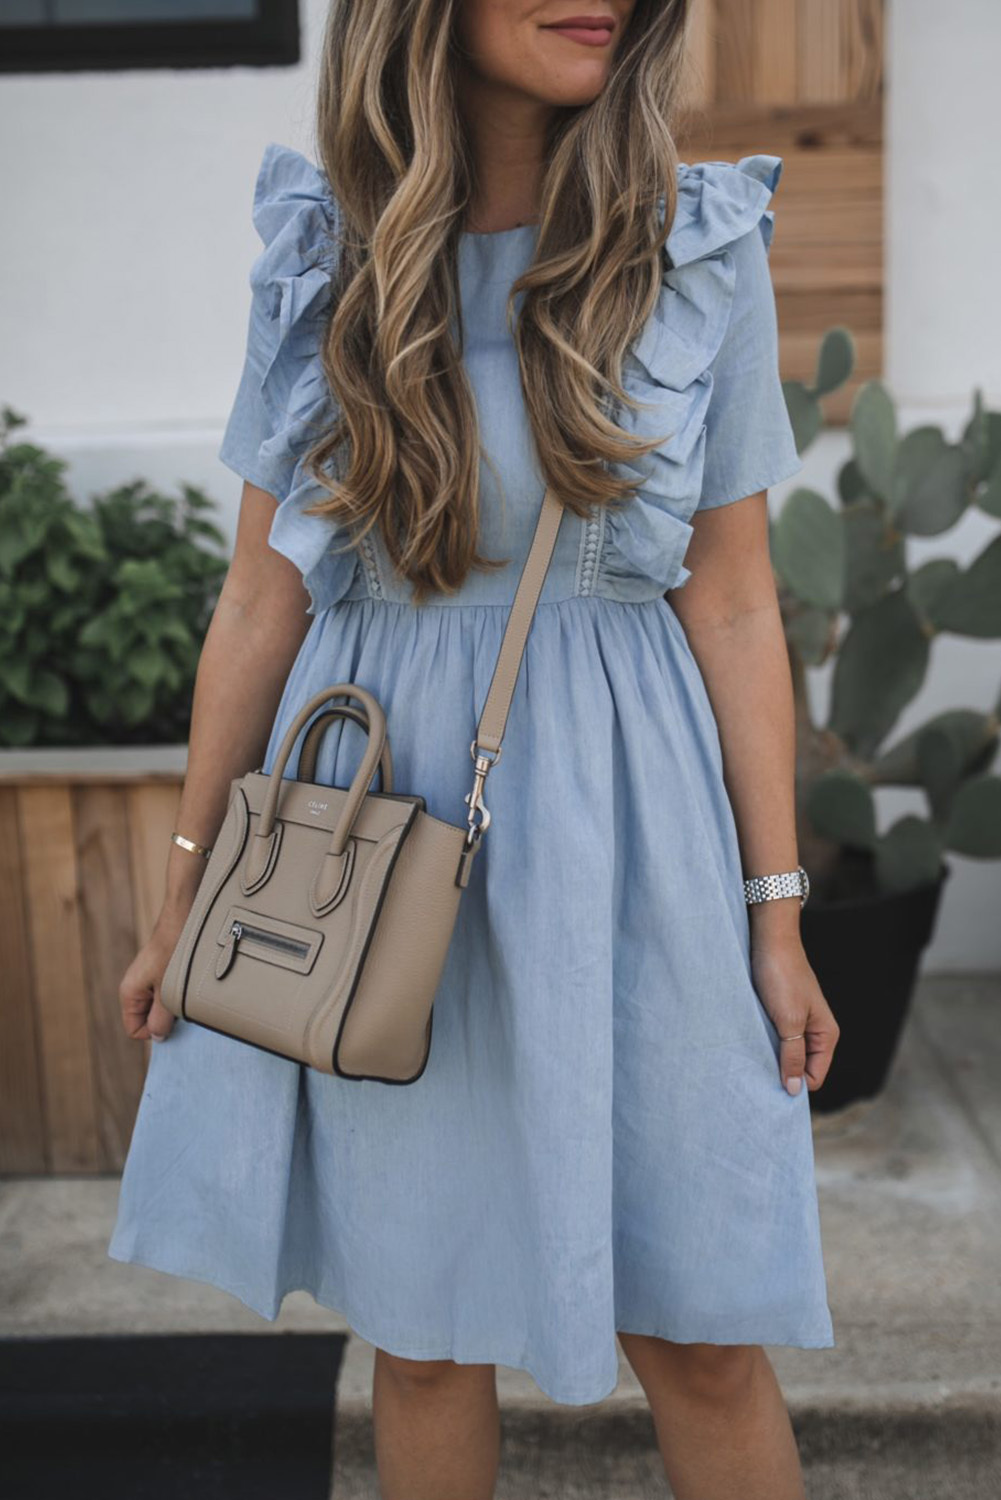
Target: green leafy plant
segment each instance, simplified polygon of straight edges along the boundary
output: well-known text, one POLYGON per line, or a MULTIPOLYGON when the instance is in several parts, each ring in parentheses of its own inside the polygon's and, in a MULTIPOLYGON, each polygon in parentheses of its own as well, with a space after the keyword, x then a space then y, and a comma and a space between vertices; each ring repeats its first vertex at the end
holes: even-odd
POLYGON ((169 743, 186 741, 195 671, 204 635, 227 567, 224 536, 208 515, 216 506, 202 491, 184 484, 179 500, 159 495, 141 479, 94 497, 88 508, 76 504, 63 480, 67 465, 34 444, 10 442, 10 434, 26 420, 5 406, 0 414, 0 742, 8 746, 169 743))
MULTIPOLYGON (((828 898, 904 890, 935 881, 948 851, 981 858, 1001 858, 1001 777, 988 771, 998 749, 1001 700, 985 712, 959 707, 939 714, 889 746, 886 739, 926 680, 934 640, 944 634, 983 640, 1001 638, 1001 533, 993 537, 966 569, 947 557, 910 569, 906 540, 945 534, 974 506, 992 519, 1001 519, 1001 413, 986 411, 977 389, 971 418, 955 444, 931 424, 900 434, 895 405, 881 381, 869 380, 859 387, 850 410, 851 455, 838 471, 836 503, 811 488, 796 487, 770 525, 770 541, 793 677, 797 718, 797 812, 801 859, 828 898), (881 833, 876 816, 875 790, 888 785, 921 789, 927 813, 902 816, 881 833), (827 725, 815 726, 808 706, 807 671, 834 659, 827 725)), ((856 360, 851 332, 833 327, 822 339, 813 383, 783 381, 786 403, 801 454, 814 442, 824 424, 821 400, 848 380, 856 360)))

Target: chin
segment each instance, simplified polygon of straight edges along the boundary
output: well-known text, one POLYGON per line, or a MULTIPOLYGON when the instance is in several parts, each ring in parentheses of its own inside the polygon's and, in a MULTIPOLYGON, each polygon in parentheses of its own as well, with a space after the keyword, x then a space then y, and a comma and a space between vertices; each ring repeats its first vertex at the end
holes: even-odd
POLYGON ((590 105, 602 91, 606 81, 606 74, 604 70, 587 69, 581 71, 581 75, 570 78, 562 78, 558 84, 554 84, 551 74, 547 80, 549 86, 537 96, 547 104, 554 107, 572 108, 590 105))

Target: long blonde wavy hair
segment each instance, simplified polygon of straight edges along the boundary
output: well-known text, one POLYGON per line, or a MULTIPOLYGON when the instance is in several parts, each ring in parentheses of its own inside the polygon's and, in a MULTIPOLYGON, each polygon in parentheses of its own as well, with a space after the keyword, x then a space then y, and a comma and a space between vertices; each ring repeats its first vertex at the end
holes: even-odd
MULTIPOLYGON (((414 603, 457 591, 470 570, 505 565, 478 552, 480 438, 475 400, 450 324, 461 330, 457 247, 474 186, 474 167, 457 102, 460 55, 455 32, 459 0, 332 0, 325 28, 317 104, 317 154, 339 210, 338 247, 322 361, 338 417, 304 457, 309 475, 329 493, 307 510, 345 526, 350 546, 377 525, 395 569, 411 583, 414 603)), ((637 0, 602 91, 589 105, 554 108, 546 141, 538 233, 533 263, 513 282, 507 304, 526 407, 544 479, 562 502, 581 517, 594 505, 626 503, 639 483, 612 475, 608 463, 634 461, 658 445, 625 432, 614 421, 616 401, 638 406, 620 384, 623 354, 654 310, 663 273, 661 252, 675 213, 677 156, 670 125, 681 75, 689 0, 637 0), (525 296, 516 320, 511 303, 520 290, 525 296)))

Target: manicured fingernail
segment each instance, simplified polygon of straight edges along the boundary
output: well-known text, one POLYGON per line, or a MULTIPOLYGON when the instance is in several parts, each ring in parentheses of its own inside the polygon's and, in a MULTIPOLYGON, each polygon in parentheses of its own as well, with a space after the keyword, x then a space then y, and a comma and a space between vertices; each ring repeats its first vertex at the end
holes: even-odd
POLYGON ((787 1081, 786 1086, 790 1094, 795 1095, 799 1093, 802 1082, 802 1078, 798 1076, 796 1077, 790 1077, 787 1081))

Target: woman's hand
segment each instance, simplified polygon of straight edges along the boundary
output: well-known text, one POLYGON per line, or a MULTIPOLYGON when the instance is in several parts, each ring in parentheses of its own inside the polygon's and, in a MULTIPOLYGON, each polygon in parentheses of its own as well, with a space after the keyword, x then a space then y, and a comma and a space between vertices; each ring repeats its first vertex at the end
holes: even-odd
POLYGON ((799 1091, 801 1077, 805 1076, 808 1089, 817 1090, 826 1077, 840 1033, 840 1029, 809 963, 798 934, 791 931, 760 936, 751 944, 751 965, 754 986, 780 1037, 799 1037, 781 1044, 779 1062, 781 1081, 791 1094, 799 1091))
POLYGON ((128 1036, 135 1040, 164 1040, 170 1035, 175 1017, 163 1005, 160 998, 162 979, 183 927, 186 913, 182 907, 162 912, 149 939, 139 951, 122 978, 119 988, 119 999, 124 1027, 128 1036))

